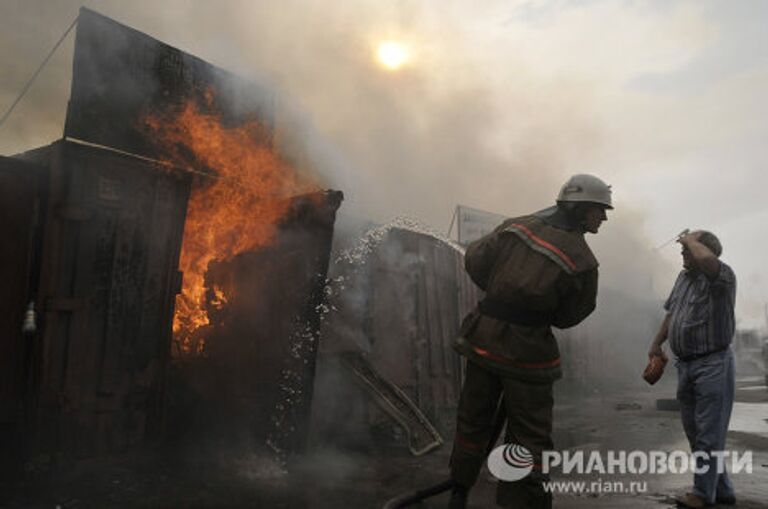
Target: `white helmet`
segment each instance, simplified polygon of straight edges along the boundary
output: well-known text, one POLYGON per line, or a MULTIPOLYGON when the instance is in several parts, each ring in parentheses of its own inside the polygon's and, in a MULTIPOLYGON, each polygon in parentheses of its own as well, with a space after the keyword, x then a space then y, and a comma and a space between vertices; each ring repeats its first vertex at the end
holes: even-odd
POLYGON ((599 204, 604 206, 609 209, 613 209, 611 198, 611 186, 607 184, 597 177, 587 174, 578 174, 573 176, 562 186, 557 199, 558 202, 586 202, 599 204))

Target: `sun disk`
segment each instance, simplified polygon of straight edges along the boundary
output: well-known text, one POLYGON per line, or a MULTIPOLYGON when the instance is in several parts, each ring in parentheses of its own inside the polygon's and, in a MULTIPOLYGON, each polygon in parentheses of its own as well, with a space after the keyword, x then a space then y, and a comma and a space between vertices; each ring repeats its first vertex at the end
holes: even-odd
POLYGON ((394 41, 383 41, 378 46, 376 55, 380 64, 389 70, 396 70, 403 66, 408 60, 410 55, 407 46, 401 43, 394 41))

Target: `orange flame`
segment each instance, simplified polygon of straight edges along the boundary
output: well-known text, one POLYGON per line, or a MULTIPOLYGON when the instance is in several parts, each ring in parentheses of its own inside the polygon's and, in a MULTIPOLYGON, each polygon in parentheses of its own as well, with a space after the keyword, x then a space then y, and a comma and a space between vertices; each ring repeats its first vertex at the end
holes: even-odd
MULTIPOLYGON (((268 245, 273 241, 277 224, 287 211, 287 197, 316 190, 318 186, 312 178, 297 171, 278 156, 265 135, 266 130, 254 120, 234 127, 225 126, 219 114, 209 113, 213 96, 208 93, 205 102, 206 112, 194 101, 189 101, 178 111, 170 115, 145 117, 145 123, 155 139, 176 161, 188 161, 193 167, 213 170, 217 176, 210 178, 203 177, 195 179, 188 205, 180 262, 184 277, 182 291, 177 297, 173 325, 174 337, 184 354, 203 353, 205 326, 210 323, 205 307, 206 291, 205 274, 211 261, 228 259, 240 253, 268 245)), ((213 297, 211 304, 215 307, 226 305, 227 297, 221 288, 214 288, 208 295, 213 297)))
POLYGON ((227 304, 228 300, 223 290, 217 286, 214 286, 213 291, 214 297, 211 301, 211 305, 217 309, 221 309, 227 304))

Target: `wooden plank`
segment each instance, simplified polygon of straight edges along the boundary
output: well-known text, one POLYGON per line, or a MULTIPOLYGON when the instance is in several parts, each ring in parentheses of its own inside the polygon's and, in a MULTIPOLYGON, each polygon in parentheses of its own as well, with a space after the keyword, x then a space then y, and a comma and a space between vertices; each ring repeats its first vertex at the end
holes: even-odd
POLYGON ((72 312, 82 310, 85 305, 84 299, 77 297, 61 297, 51 296, 46 299, 45 309, 62 312, 72 312))
MULTIPOLYGON (((89 214, 69 214, 67 220, 57 217, 57 240, 61 245, 58 258, 48 252, 49 264, 58 268, 54 279, 49 275, 45 283, 51 288, 48 312, 55 317, 48 332, 47 375, 49 390, 62 394, 60 399, 47 398, 53 405, 46 411, 48 415, 62 412, 58 434, 62 443, 52 448, 81 455, 120 449, 143 438, 148 400, 147 395, 136 395, 134 385, 138 379, 153 389, 163 386, 153 379, 163 374, 156 366, 167 361, 173 293, 169 284, 176 275, 189 179, 179 180, 172 174, 158 172, 146 164, 104 153, 92 147, 69 147, 58 201, 73 204, 68 210, 87 210, 89 214), (163 235, 153 247, 157 260, 152 276, 159 299, 144 299, 144 286, 147 280, 148 239, 163 235), (157 181, 169 181, 170 191, 183 200, 167 200, 167 196, 158 194, 157 181), (137 357, 142 357, 151 368, 137 373, 137 357), (154 307, 150 326, 144 323, 148 304, 154 307), (177 242, 173 245, 173 219, 182 221, 175 228, 177 242), (179 192, 175 190, 174 183, 185 182, 179 192), (165 348, 160 347, 163 338, 162 329, 165 333, 165 348), (151 361, 163 355, 164 360, 151 361), (157 203, 166 207, 159 211, 157 203)), ((163 398, 150 398, 157 405, 163 398)))
MULTIPOLYGON (((0 372, 0 423, 16 423, 24 418, 21 414, 29 367, 27 361, 32 353, 32 339, 23 337, 21 329, 28 302, 33 298, 30 287, 30 271, 35 247, 34 238, 38 220, 36 212, 39 199, 39 169, 3 156, 0 160, 0 215, 5 223, 4 241, 0 246, 0 279, 3 283, 0 289, 0 372)), ((4 437, 0 436, 0 447, 5 443, 4 437)), ((0 468, 4 461, 0 457, 0 468)))
MULTIPOLYGON (((105 228, 107 244, 111 239, 109 224, 104 226, 101 214, 94 214, 85 219, 62 220, 60 232, 62 247, 59 263, 60 278, 50 301, 61 302, 83 300, 86 305, 61 311, 58 319, 67 321, 68 327, 60 329, 58 337, 54 339, 67 347, 57 350, 56 355, 61 357, 55 360, 62 364, 61 375, 62 383, 58 389, 65 395, 62 400, 65 406, 61 411, 78 411, 77 424, 93 430, 94 424, 87 416, 87 409, 92 403, 95 392, 93 381, 97 372, 99 349, 93 337, 102 329, 92 323, 91 316, 98 316, 97 311, 104 301, 102 296, 92 296, 93 281, 102 277, 102 285, 108 281, 108 276, 103 277, 98 270, 94 270, 94 252, 98 247, 100 239, 93 232, 105 228)), ((66 147, 63 166, 64 192, 61 197, 61 203, 88 205, 88 191, 92 169, 87 161, 81 161, 73 151, 66 147)), ((91 450, 81 443, 83 437, 67 437, 68 433, 80 433, 73 424, 62 428, 61 432, 64 443, 75 448, 79 455, 91 450)))
POLYGON ((37 154, 40 162, 48 166, 47 196, 45 200, 46 206, 43 212, 43 236, 41 244, 41 263, 39 276, 37 306, 43 316, 45 326, 41 331, 40 349, 37 353, 39 378, 37 399, 40 405, 36 412, 35 421, 38 439, 37 450, 53 450, 59 446, 60 432, 60 391, 64 378, 64 352, 67 346, 66 330, 70 324, 60 321, 65 315, 53 310, 46 310, 43 303, 48 296, 57 295, 59 280, 62 275, 60 269, 60 255, 62 247, 62 233, 63 221, 56 213, 56 207, 62 202, 65 188, 64 167, 64 144, 59 141, 44 149, 40 149, 37 154))
POLYGON ((137 276, 134 271, 140 270, 143 246, 141 238, 135 235, 137 226, 133 217, 133 210, 127 211, 123 209, 118 217, 115 233, 114 253, 112 263, 110 285, 106 317, 106 326, 101 339, 103 347, 98 373, 98 378, 93 381, 104 392, 120 392, 123 388, 123 377, 128 375, 122 364, 123 351, 129 338, 124 337, 125 325, 138 318, 131 308, 136 298, 136 291, 131 282, 137 276), (134 265, 133 259, 136 252, 140 260, 134 265))
MULTIPOLYGON (((168 178, 162 180, 155 197, 156 217, 166 219, 161 232, 151 236, 148 257, 149 262, 145 284, 146 294, 144 311, 145 319, 141 342, 145 345, 153 345, 153 350, 147 351, 151 363, 155 362, 151 383, 161 395, 165 392, 165 384, 172 340, 172 320, 176 295, 181 291, 182 276, 178 269, 183 236, 183 231, 191 183, 190 179, 168 178)), ((148 397, 147 413, 145 430, 151 436, 158 436, 163 430, 165 417, 163 397, 148 397)))

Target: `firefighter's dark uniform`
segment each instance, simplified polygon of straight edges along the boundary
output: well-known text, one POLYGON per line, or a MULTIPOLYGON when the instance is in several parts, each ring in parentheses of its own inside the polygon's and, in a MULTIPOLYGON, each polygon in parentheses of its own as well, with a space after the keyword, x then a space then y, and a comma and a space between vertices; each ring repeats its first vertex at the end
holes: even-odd
POLYGON ((578 324, 594 310, 596 304, 598 263, 587 244, 581 229, 555 207, 535 214, 507 220, 493 232, 470 245, 466 251, 465 266, 471 278, 487 294, 475 310, 466 317, 454 347, 467 358, 466 375, 458 409, 457 428, 451 460, 451 472, 453 480, 468 488, 474 484, 485 457, 485 449, 492 433, 494 413, 501 395, 507 412, 506 443, 517 443, 528 449, 534 457, 534 471, 526 478, 515 483, 500 482, 497 496, 499 505, 530 508, 546 508, 551 506, 551 495, 545 493, 542 486, 541 461, 542 450, 552 450, 552 385, 561 375, 559 349, 550 327, 567 328, 578 324))

